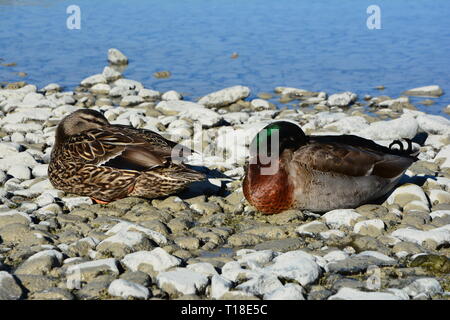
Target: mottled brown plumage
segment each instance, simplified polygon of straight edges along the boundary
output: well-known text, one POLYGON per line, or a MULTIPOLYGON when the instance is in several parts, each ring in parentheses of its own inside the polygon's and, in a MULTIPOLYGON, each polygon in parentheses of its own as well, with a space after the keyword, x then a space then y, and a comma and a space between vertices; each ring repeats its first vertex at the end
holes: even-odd
MULTIPOLYGON (((99 112, 88 109, 82 109, 76 111, 63 119, 57 127, 55 142, 51 155, 51 160, 48 172, 50 180, 54 187, 68 192, 91 197, 101 203, 108 202, 129 196, 153 198, 169 195, 182 189, 192 182, 202 180, 206 177, 202 174, 189 168, 180 162, 173 161, 172 152, 177 144, 150 130, 138 129, 126 126, 109 124, 106 118, 99 112)), ((178 152, 174 152, 174 156, 179 156, 178 152)), ((184 151, 191 152, 186 147, 184 151)))
MULTIPOLYGON (((284 210, 294 208, 322 212, 340 208, 353 208, 383 196, 393 188, 406 170, 416 160, 409 142, 408 150, 388 148, 366 139, 352 135, 330 136, 306 136, 299 126, 290 122, 278 121, 267 126, 253 139, 249 164, 246 168, 246 172, 243 184, 243 189, 246 199, 261 212, 268 213, 278 213, 284 210), (263 145, 267 145, 268 156, 275 156, 273 162, 269 163, 260 160, 263 145), (269 137, 273 135, 275 131, 278 135, 279 153, 275 154, 273 142, 269 137), (264 174, 263 170, 267 169, 275 163, 276 170, 269 174, 264 174)), ((402 143, 395 141, 392 145, 402 143)))

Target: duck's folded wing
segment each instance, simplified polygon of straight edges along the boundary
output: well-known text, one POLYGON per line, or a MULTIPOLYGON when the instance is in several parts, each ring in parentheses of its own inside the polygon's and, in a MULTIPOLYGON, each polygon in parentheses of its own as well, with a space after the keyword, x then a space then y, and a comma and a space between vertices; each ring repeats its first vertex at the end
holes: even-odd
POLYGON ((400 175, 411 165, 414 160, 410 158, 380 152, 339 143, 320 143, 311 141, 311 142, 301 147, 296 151, 292 160, 309 168, 320 171, 347 175, 350 176, 365 176, 374 175, 385 178, 393 178, 400 175))
POLYGON ((74 155, 80 157, 88 163, 121 169, 143 171, 166 164, 170 157, 170 152, 166 149, 161 150, 150 144, 146 141, 117 131, 99 130, 94 129, 72 138, 68 143, 69 148, 74 155))

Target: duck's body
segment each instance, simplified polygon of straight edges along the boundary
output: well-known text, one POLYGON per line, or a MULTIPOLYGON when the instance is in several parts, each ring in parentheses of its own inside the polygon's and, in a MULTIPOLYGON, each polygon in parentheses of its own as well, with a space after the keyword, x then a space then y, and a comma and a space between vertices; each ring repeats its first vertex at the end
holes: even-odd
MULTIPOLYGON (((260 211, 264 213, 277 213, 289 209, 303 209, 320 212, 341 208, 353 208, 381 197, 391 190, 398 182, 405 171, 416 159, 411 150, 406 151, 383 147, 370 140, 351 135, 333 136, 306 136, 300 128, 291 122, 275 122, 265 128, 266 132, 274 129, 279 130, 280 147, 279 152, 280 156, 274 158, 276 170, 270 174, 261 174, 269 166, 259 159, 259 147, 255 148, 246 171, 243 186, 244 195, 248 201, 260 211)), ((267 143, 267 139, 260 141, 256 139, 251 144, 267 143)))
POLYGON ((105 203, 129 196, 135 196, 149 198, 156 198, 174 193, 185 187, 190 183, 204 179, 204 175, 191 169, 180 163, 174 163, 171 158, 173 148, 177 145, 152 131, 141 129, 136 129, 126 126, 110 124, 102 114, 96 111, 87 109, 81 109, 64 118, 57 127, 55 143, 51 155, 51 159, 48 172, 50 180, 54 187, 64 191, 90 197, 100 203, 105 203))

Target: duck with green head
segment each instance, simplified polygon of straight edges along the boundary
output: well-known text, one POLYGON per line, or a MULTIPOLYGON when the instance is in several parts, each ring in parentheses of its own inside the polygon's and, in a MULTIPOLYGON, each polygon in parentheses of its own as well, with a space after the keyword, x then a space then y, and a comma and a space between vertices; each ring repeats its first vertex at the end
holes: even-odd
POLYGON ((353 208, 384 196, 396 185, 403 174, 412 163, 417 160, 409 142, 407 150, 403 150, 403 145, 397 140, 392 143, 389 148, 377 144, 373 141, 352 135, 330 136, 307 136, 297 124, 286 121, 277 121, 268 125, 258 133, 251 143, 249 163, 246 167, 243 188, 244 195, 251 205, 260 211, 267 214, 279 213, 288 209, 303 209, 318 212, 323 212, 340 208, 353 208), (397 143, 402 147, 398 149, 391 148, 397 143))

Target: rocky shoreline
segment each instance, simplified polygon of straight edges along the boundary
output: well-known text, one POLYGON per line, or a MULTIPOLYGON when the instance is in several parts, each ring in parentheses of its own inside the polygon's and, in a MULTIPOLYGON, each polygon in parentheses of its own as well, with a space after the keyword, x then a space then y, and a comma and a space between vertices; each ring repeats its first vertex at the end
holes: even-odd
MULTIPOLYGON (((146 88, 138 81, 123 78, 118 64, 129 61, 113 49, 109 51, 109 64, 102 73, 84 79, 74 91, 65 91, 57 84, 50 84, 43 88, 24 83, 7 84, 0 92, 0 299, 309 299, 450 299, 450 120, 418 111, 406 95, 395 99, 383 96, 358 98, 353 92, 330 94, 294 88, 278 87, 271 93, 260 93, 256 99, 249 99, 252 90, 244 86, 231 87, 207 95, 196 101, 185 101, 177 91, 160 92, 146 88), (419 160, 407 172, 401 183, 383 203, 364 205, 356 209, 334 210, 321 215, 294 209, 271 217, 258 213, 244 199, 241 186, 249 142, 262 127, 274 119, 286 119, 298 122, 307 134, 356 134, 385 145, 397 138, 412 138, 420 133, 428 134, 420 150, 419 160), (194 184, 181 194, 154 200, 127 198, 105 205, 95 204, 88 198, 64 193, 53 188, 47 178, 47 169, 56 126, 61 118, 79 108, 102 110, 110 122, 156 131, 200 152, 189 159, 189 163, 208 174, 208 181, 194 184)), ((411 90, 405 94, 435 97, 444 94, 438 86, 430 86, 411 90)))

